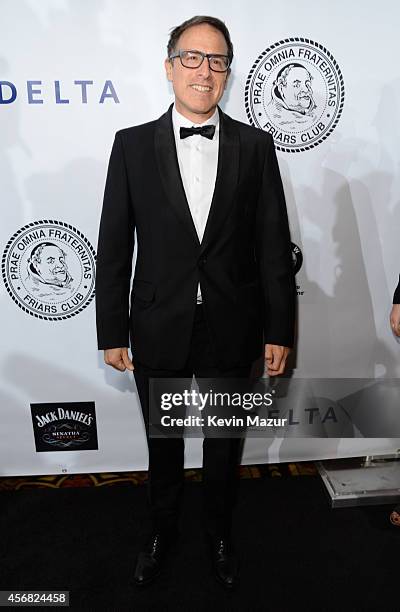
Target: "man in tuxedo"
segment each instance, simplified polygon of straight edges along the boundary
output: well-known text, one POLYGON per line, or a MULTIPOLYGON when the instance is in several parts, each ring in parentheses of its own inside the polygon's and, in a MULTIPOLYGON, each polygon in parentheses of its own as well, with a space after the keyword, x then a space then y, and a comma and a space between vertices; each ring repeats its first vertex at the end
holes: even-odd
MULTIPOLYGON (((152 122, 119 131, 115 138, 108 170, 99 235, 96 290, 98 346, 105 351, 105 362, 118 370, 133 369, 146 428, 149 456, 149 498, 152 529, 148 543, 138 557, 135 572, 136 585, 150 584, 158 574, 169 547, 175 539, 180 495, 183 487, 184 439, 149 436, 149 378, 248 377, 253 362, 263 353, 270 377, 283 373, 294 334, 295 291, 286 205, 272 137, 267 133, 231 119, 217 107, 228 81, 234 51, 226 24, 213 17, 194 17, 171 31, 165 67, 167 78, 172 84, 176 100, 164 115, 152 122), (131 271, 135 228, 138 242, 136 267, 130 294, 131 271), (132 361, 128 354, 129 336, 131 341, 132 361)), ((240 443, 240 438, 207 438, 203 441, 203 478, 206 529, 215 576, 226 588, 233 588, 237 577, 237 563, 231 547, 231 525, 240 443)))

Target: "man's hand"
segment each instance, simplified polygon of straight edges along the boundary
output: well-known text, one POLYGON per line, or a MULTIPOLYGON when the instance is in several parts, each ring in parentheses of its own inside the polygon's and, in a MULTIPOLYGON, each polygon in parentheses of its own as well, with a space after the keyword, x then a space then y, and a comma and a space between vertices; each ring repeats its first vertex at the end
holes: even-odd
POLYGON ((400 304, 393 304, 393 305, 390 316, 390 322, 393 333, 398 337, 400 337, 400 304))
POLYGON ((107 364, 120 371, 124 371, 127 369, 133 372, 134 367, 132 362, 128 355, 128 348, 113 348, 111 349, 106 349, 104 352, 104 362, 107 364))
POLYGON ((268 376, 276 376, 284 373, 287 358, 290 352, 290 348, 283 346, 269 344, 265 344, 265 360, 268 376))

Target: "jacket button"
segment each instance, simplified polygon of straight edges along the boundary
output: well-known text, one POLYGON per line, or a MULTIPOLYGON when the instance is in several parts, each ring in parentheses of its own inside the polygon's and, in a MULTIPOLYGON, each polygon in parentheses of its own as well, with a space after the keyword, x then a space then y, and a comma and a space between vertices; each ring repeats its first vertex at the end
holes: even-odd
POLYGON ((200 268, 204 267, 204 266, 207 262, 207 258, 203 257, 205 258, 200 259, 198 264, 200 268))

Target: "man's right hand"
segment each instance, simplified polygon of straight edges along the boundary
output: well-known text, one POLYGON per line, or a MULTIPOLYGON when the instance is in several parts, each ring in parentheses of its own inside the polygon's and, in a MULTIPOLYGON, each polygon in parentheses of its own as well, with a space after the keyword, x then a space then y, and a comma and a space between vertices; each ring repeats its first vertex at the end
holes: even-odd
POLYGON ((107 364, 120 371, 124 371, 127 369, 133 372, 134 368, 134 365, 129 357, 127 348, 113 348, 104 350, 104 362, 107 364))

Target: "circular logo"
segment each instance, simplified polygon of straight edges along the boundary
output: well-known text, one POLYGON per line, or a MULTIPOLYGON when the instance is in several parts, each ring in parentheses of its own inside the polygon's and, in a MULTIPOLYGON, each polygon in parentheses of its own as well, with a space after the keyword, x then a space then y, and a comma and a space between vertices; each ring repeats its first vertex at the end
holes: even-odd
POLYGON ((277 149, 286 152, 298 152, 311 149, 327 138, 337 124, 343 108, 344 98, 344 82, 339 66, 332 55, 323 45, 304 38, 288 38, 274 44, 261 53, 253 65, 248 76, 245 88, 245 105, 248 118, 251 124, 271 133, 277 149))
POLYGON ((303 262, 303 257, 302 253, 300 249, 296 244, 292 242, 291 244, 292 250, 292 254, 293 272, 295 276, 298 273, 302 266, 303 262))
POLYGON ((84 235, 69 224, 52 220, 44 220, 31 223, 18 230, 7 243, 2 260, 2 273, 4 282, 10 295, 20 308, 31 315, 41 319, 54 321, 69 318, 79 313, 90 303, 94 296, 95 270, 95 251, 84 235))

